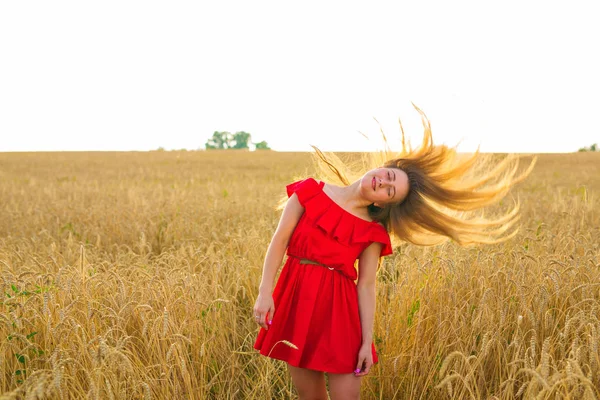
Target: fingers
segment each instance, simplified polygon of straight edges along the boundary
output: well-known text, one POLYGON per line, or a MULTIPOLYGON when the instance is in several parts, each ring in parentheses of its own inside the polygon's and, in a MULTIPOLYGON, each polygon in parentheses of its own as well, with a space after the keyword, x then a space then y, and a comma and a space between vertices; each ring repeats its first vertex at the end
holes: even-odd
POLYGON ((266 314, 262 313, 263 314, 260 314, 258 321, 257 321, 260 326, 265 329, 268 330, 268 327, 266 323, 266 314))
POLYGON ((271 325, 273 316, 275 311, 275 308, 272 306, 269 310, 267 314, 267 324, 270 325, 271 325))
POLYGON ((363 364, 366 360, 365 361, 365 357, 359 357, 359 359, 355 369, 354 372, 356 376, 360 376, 362 370, 363 364))
POLYGON ((357 365, 357 367, 354 372, 356 377, 363 376, 368 374, 373 364, 373 362, 367 357, 362 357, 359 361, 357 365))
POLYGON ((267 330, 268 330, 268 326, 267 319, 268 312, 262 312, 254 310, 254 319, 257 324, 263 328, 267 330))
POLYGON ((367 361, 365 364, 366 364, 364 371, 359 375, 363 376, 361 375, 367 375, 369 373, 372 366, 373 365, 372 362, 367 361))

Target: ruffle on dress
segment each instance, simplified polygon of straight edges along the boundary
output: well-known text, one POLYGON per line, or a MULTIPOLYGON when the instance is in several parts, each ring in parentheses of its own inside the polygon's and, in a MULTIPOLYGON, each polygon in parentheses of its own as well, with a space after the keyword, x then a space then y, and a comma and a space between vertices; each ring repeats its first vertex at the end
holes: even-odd
POLYGON ((378 242, 384 244, 379 256, 385 256, 393 253, 389 235, 385 228, 375 221, 369 222, 350 213, 333 201, 323 190, 324 182, 317 182, 314 178, 311 177, 286 185, 288 198, 295 192, 300 203, 304 207, 306 216, 315 222, 317 226, 337 241, 343 244, 348 245, 355 243, 365 243, 378 242))

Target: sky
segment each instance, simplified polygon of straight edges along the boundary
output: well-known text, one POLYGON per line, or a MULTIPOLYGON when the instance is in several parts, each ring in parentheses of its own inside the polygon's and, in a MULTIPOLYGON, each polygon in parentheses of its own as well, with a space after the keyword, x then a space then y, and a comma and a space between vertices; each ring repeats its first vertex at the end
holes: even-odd
POLYGON ((310 151, 312 144, 326 151, 361 151, 381 148, 380 125, 393 149, 400 144, 399 118, 411 143, 418 144, 423 134, 420 117, 412 103, 424 111, 431 123, 434 141, 470 151, 536 153, 571 152, 600 141, 600 58, 597 51, 600 32, 594 1, 394 1, 384 2, 372 1, 164 1, 0 1, 0 151, 116 151, 202 148, 214 131, 249 131, 254 142, 265 141, 277 151, 310 151))

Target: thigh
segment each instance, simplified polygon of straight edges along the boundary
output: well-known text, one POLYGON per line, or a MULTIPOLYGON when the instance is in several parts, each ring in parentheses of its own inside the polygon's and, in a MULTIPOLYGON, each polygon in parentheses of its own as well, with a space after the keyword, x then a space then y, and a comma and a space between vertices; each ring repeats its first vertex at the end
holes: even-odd
POLYGON ((343 374, 328 373, 329 392, 332 400, 349 399, 360 399, 360 394, 361 376, 357 377, 353 373, 343 374))
POLYGON ((294 385, 299 395, 299 400, 308 400, 306 399, 315 400, 328 400, 324 374, 323 372, 292 366, 288 364, 288 368, 294 385))

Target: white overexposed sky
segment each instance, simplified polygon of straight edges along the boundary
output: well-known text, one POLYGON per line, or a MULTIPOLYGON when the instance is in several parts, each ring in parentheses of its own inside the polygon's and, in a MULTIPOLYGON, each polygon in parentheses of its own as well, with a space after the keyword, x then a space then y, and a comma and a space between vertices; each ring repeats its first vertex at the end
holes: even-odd
POLYGON ((369 149, 380 142, 367 141, 358 130, 377 139, 379 128, 373 117, 377 118, 392 144, 399 143, 398 117, 415 145, 422 135, 420 120, 410 101, 425 111, 431 122, 435 141, 453 145, 462 140, 459 150, 470 151, 480 144, 483 152, 570 152, 600 141, 600 27, 596 1, 370 1, 151 1, 23 1, 0 1, 0 151, 113 150, 194 149, 201 148, 214 131, 248 131, 254 141, 266 140, 275 151, 309 151, 311 143, 325 150, 356 151, 369 149))

